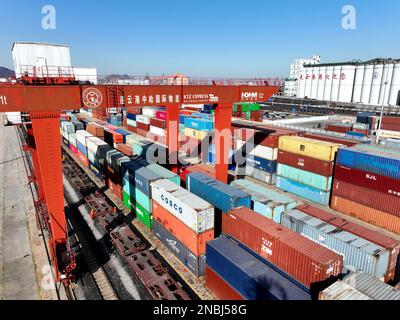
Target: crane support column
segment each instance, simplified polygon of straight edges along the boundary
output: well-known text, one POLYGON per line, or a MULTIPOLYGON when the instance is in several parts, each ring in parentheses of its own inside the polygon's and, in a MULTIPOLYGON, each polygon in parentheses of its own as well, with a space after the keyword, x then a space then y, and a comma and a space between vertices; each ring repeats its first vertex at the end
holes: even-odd
POLYGON ((216 151, 215 150, 216 158, 216 179, 224 183, 228 183, 228 174, 229 154, 229 150, 232 146, 232 137, 231 126, 232 110, 233 106, 229 103, 220 103, 215 110, 215 127, 214 140, 216 151))
POLYGON ((170 104, 166 106, 167 118, 166 117, 167 124, 167 139, 168 151, 169 153, 168 158, 170 166, 171 171, 178 173, 178 165, 179 135, 179 112, 180 104, 170 104))
POLYGON ((57 268, 56 272, 57 276, 64 272, 67 259, 66 226, 66 222, 64 208, 64 203, 62 173, 61 140, 59 125, 60 119, 60 112, 32 112, 30 113, 35 141, 37 158, 40 170, 41 180, 44 190, 49 217, 49 221, 51 237, 50 246, 52 253, 52 264, 57 268))

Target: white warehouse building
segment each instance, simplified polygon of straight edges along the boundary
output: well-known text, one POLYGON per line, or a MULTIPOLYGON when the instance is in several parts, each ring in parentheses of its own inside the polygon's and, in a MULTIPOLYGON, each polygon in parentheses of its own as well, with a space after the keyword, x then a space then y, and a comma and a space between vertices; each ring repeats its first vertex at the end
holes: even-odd
POLYGON ((350 103, 358 103, 372 105, 384 105, 389 106, 400 105, 400 59, 385 59, 381 58, 363 62, 361 61, 356 61, 341 63, 331 63, 315 65, 305 65, 300 73, 298 83, 298 97, 327 101, 350 103))

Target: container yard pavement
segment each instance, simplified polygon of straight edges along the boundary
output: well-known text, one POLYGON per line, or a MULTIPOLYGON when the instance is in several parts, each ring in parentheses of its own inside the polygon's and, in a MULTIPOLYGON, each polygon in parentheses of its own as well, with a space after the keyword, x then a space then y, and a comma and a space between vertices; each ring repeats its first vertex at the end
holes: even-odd
POLYGON ((45 290, 38 285, 37 279, 42 279, 40 275, 42 266, 48 264, 43 245, 43 240, 39 237, 39 233, 36 229, 33 201, 29 188, 23 161, 23 154, 19 147, 17 134, 14 127, 4 127, 2 122, 0 128, 0 206, 1 210, 0 217, 0 300, 21 300, 56 299, 55 290, 45 290))

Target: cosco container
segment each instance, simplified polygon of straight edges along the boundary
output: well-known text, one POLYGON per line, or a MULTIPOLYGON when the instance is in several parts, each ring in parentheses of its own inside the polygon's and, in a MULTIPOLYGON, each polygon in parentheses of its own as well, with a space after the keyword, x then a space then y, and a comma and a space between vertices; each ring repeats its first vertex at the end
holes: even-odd
POLYGON ((334 161, 335 157, 339 144, 316 140, 302 137, 292 136, 281 136, 279 142, 279 149, 288 152, 317 159, 324 161, 334 161))
POLYGON ((315 188, 311 187, 295 181, 293 181, 283 177, 277 176, 276 179, 276 185, 278 188, 291 193, 308 200, 324 205, 329 205, 330 193, 325 191, 319 190, 315 188))
POLYGON ((335 179, 333 184, 332 193, 337 196, 345 198, 350 200, 394 215, 400 217, 400 194, 398 195, 397 191, 400 191, 400 185, 398 188, 399 190, 393 190, 394 194, 393 195, 381 193, 375 191, 368 188, 360 187, 360 186, 345 182, 335 179))
POLYGON ((397 241, 392 238, 381 233, 381 232, 370 229, 361 225, 339 217, 332 214, 324 210, 308 205, 299 205, 296 209, 314 217, 324 221, 343 230, 354 234, 360 237, 378 245, 386 249, 390 254, 388 269, 386 275, 385 282, 389 281, 394 279, 396 271, 396 266, 399 255, 400 247, 400 241, 397 241))
POLYGON ((229 235, 249 248, 259 255, 279 268, 308 288, 315 284, 340 275, 342 271, 343 263, 343 258, 338 254, 317 244, 310 240, 278 224, 259 215, 250 209, 243 207, 231 210, 228 214, 222 216, 222 229, 224 233, 229 235))
POLYGON ((277 175, 286 178, 290 180, 295 181, 320 190, 327 191, 331 190, 332 184, 332 177, 328 177, 320 175, 310 172, 292 167, 279 163, 278 162, 277 169, 277 175))
POLYGON ((200 256, 205 254, 206 246, 206 242, 214 239, 214 230, 212 229, 199 233, 194 232, 193 230, 163 207, 155 201, 153 201, 153 218, 159 222, 162 226, 175 237, 181 241, 195 256, 200 256))
POLYGON ((352 271, 360 270, 368 273, 377 278, 382 279, 387 275, 389 263, 389 253, 386 249, 341 229, 337 226, 331 225, 319 219, 313 217, 303 212, 296 210, 283 213, 282 219, 282 225, 303 236, 339 254, 343 257, 343 267, 352 271))
MULTIPOLYGON (((395 196, 397 192, 400 192, 400 181, 389 177, 348 167, 339 165, 337 165, 335 169, 335 179, 362 187, 375 190, 376 191, 394 196, 395 196)), ((400 196, 399 199, 400 202, 400 196)))
POLYGON ((277 160, 278 150, 277 148, 272 148, 261 145, 256 145, 242 141, 236 141, 236 150, 241 150, 242 154, 248 156, 248 155, 266 159, 272 161, 277 160))
POLYGON ((320 292, 319 296, 319 300, 331 300, 335 301, 340 300, 373 300, 371 298, 344 282, 339 280, 327 288, 320 292))
POLYGON ((202 173, 192 173, 187 176, 186 183, 188 190, 210 203, 217 208, 226 213, 231 209, 242 206, 251 207, 251 197, 250 195, 225 184, 202 173))
POLYGON ((400 301, 400 292, 391 286, 377 279, 372 277, 368 274, 358 271, 344 278, 343 282, 353 287, 359 291, 363 293, 374 300, 395 300, 400 301))
POLYGON ((172 182, 164 179, 151 183, 152 195, 153 200, 155 201, 179 219, 194 231, 200 233, 214 228, 214 207, 209 203, 172 182))
POLYGON ((205 284, 208 289, 220 300, 245 300, 234 288, 221 277, 210 267, 206 265, 205 274, 205 284))
POLYGON ((141 191, 148 196, 151 197, 151 188, 150 186, 151 182, 161 179, 163 178, 158 174, 153 171, 146 168, 139 168, 135 173, 135 186, 141 191))
POLYGON ((207 267, 210 268, 241 296, 247 300, 311 300, 311 296, 279 273, 256 258, 226 237, 220 236, 221 237, 207 243, 206 257, 207 267))
POLYGON ((377 209, 372 208, 344 198, 332 194, 331 206, 333 209, 371 224, 387 230, 399 235, 400 235, 400 217, 385 212, 377 209))
POLYGON ((171 171, 157 164, 151 164, 146 167, 146 168, 158 175, 163 179, 167 179, 173 182, 178 185, 180 185, 180 178, 178 175, 171 171))
POLYGON ((310 157, 302 156, 292 153, 280 150, 278 152, 278 163, 284 164, 293 167, 327 177, 331 177, 333 175, 333 171, 334 163, 331 161, 324 161, 316 159, 310 157))
POLYGON ((357 169, 390 177, 396 179, 400 179, 400 155, 397 156, 392 154, 392 155, 381 152, 375 151, 370 150, 370 151, 359 149, 358 150, 357 146, 350 148, 340 148, 338 152, 337 164, 357 169))
POLYGON ((154 233, 159 240, 183 263, 188 270, 198 277, 203 276, 205 273, 206 255, 196 256, 191 252, 175 237, 156 220, 155 220, 153 225, 154 227, 154 233))
POLYGON ((209 131, 213 130, 214 126, 214 125, 213 121, 206 120, 202 119, 194 118, 187 118, 184 120, 184 124, 186 128, 202 131, 209 131))

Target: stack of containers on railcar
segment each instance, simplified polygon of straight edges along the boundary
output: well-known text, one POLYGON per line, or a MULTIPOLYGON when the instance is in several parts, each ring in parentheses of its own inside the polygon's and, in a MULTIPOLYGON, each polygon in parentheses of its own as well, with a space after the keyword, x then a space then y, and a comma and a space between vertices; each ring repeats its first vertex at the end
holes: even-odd
POLYGON ((279 224, 281 223, 281 218, 283 213, 287 211, 295 208, 298 204, 296 200, 292 198, 272 190, 267 187, 260 184, 251 181, 246 179, 233 180, 230 185, 237 189, 242 191, 251 195, 251 209, 263 216, 274 221, 279 224))
POLYGON ((146 137, 147 133, 150 129, 150 117, 146 115, 136 115, 136 124, 137 126, 136 133, 144 137, 146 137))
POLYGON ((235 139, 234 143, 236 148, 236 160, 242 164, 238 164, 237 173, 240 176, 249 176, 264 183, 271 184, 275 184, 276 179, 277 159, 279 139, 282 135, 287 134, 287 132, 275 131, 265 132, 249 129, 242 129, 234 128, 233 134, 235 139))
POLYGON ((98 124, 95 122, 89 122, 86 127, 86 131, 87 131, 93 135, 94 136, 100 138, 104 140, 104 127, 99 124, 98 124))
MULTIPOLYGON (((216 152, 216 145, 214 144, 210 144, 208 148, 208 163, 214 165, 218 162, 221 163, 223 162, 223 158, 222 154, 218 159, 216 152)), ((235 171, 236 167, 235 156, 235 152, 231 146, 227 151, 228 153, 228 158, 224 162, 228 161, 228 170, 235 171)))
POLYGON ((122 163, 130 161, 130 158, 125 156, 120 152, 114 149, 112 149, 106 152, 106 168, 105 173, 106 183, 108 187, 112 192, 118 199, 123 200, 122 185, 122 178, 124 173, 122 163))
MULTIPOLYGON (((340 255, 278 224, 245 207, 241 207, 231 210, 222 216, 222 228, 223 234, 234 240, 245 250, 267 266, 287 279, 291 288, 301 289, 305 293, 315 297, 319 290, 329 285, 341 275, 343 260, 340 255)), ((282 287, 279 283, 275 286, 282 287)))
POLYGON ((385 248, 375 244, 356 235, 298 210, 292 210, 283 214, 282 219, 282 225, 321 245, 326 247, 342 256, 344 261, 343 268, 343 274, 353 271, 361 270, 382 281, 391 275, 390 264, 390 252, 385 248))
POLYGON ((87 147, 89 164, 89 168, 96 176, 98 178, 102 181, 104 180, 105 164, 106 155, 108 151, 113 150, 106 142, 97 137, 92 137, 87 139, 87 147))
POLYGON ((165 244, 191 272, 198 276, 204 275, 206 258, 205 253, 206 245, 207 241, 214 239, 214 207, 209 203, 169 180, 163 179, 151 183, 153 205, 154 229, 155 235, 165 244))
POLYGON ((122 189, 124 206, 132 212, 136 212, 135 179, 135 172, 141 168, 148 165, 147 161, 142 158, 138 157, 132 157, 130 161, 124 162, 122 164, 122 189))
POLYGON ((62 139, 65 146, 69 147, 70 145, 70 140, 69 136, 72 134, 75 134, 76 130, 75 131, 75 127, 71 122, 67 121, 61 121, 61 127, 62 139))
POLYGON ((378 146, 357 145, 351 148, 340 148, 338 154, 335 171, 335 178, 333 184, 331 207, 336 210, 395 233, 400 234, 400 155, 397 150, 378 146))
POLYGON ((356 235, 366 240, 386 249, 390 254, 386 276, 384 280, 385 282, 392 281, 396 282, 400 281, 400 265, 399 260, 400 242, 379 232, 342 218, 336 216, 324 210, 308 205, 299 205, 296 209, 316 218, 326 222, 343 230, 356 235))
POLYGON ((77 142, 77 138, 76 133, 70 133, 69 136, 69 148, 71 152, 77 156, 78 155, 77 142))
POLYGON ((192 193, 200 197, 210 203, 215 207, 215 233, 217 237, 221 234, 222 226, 222 215, 223 215, 233 208, 244 206, 251 208, 251 195, 217 180, 201 172, 194 172, 186 176, 186 188, 192 193))
POLYGON ((279 143, 279 147, 276 186, 281 189, 317 203, 324 205, 329 205, 330 194, 332 186, 332 181, 334 162, 336 154, 339 144, 316 140, 302 137, 286 136, 281 136, 279 143))
POLYGON ((136 118, 137 115, 133 113, 127 113, 126 117, 127 129, 131 132, 136 133, 137 129, 137 125, 136 118))
POLYGON ((110 126, 106 126, 104 132, 104 141, 110 145, 111 147, 116 148, 119 143, 123 143, 123 135, 115 131, 115 130, 119 129, 118 128, 110 126))
POLYGON ((215 296, 221 300, 311 300, 311 295, 288 279, 284 274, 273 267, 265 263, 230 239, 224 236, 220 237, 212 241, 207 242, 206 254, 207 258, 206 272, 205 276, 206 280, 206 287, 213 292, 215 296))
POLYGON ((77 140, 78 157, 82 163, 87 167, 89 167, 88 153, 87 150, 87 139, 92 137, 94 136, 84 130, 78 130, 77 132, 76 130, 77 140))

